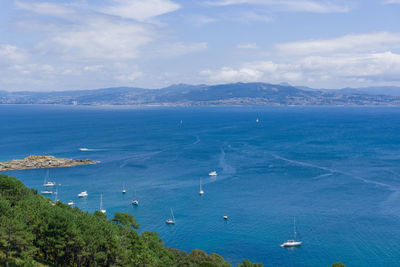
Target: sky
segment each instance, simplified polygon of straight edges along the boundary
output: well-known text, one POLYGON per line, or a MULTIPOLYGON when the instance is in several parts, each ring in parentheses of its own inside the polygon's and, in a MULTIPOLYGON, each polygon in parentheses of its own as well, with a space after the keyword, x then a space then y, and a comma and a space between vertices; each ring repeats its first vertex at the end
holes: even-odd
POLYGON ((124 86, 151 88, 160 88, 179 83, 196 84, 214 84, 242 82, 286 83, 317 88, 333 88, 400 85, 400 0, 195 0, 46 0, 0 0, 0 90, 13 91, 46 91, 77 90, 124 86))

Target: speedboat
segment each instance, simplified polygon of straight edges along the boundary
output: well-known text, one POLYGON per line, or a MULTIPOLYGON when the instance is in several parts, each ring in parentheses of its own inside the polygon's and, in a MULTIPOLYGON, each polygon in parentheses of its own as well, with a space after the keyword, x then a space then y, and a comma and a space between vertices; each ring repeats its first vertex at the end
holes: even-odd
POLYGON ((73 206, 75 204, 72 200, 67 203, 69 206, 73 206))
POLYGON ((301 245, 302 243, 301 241, 289 240, 288 241, 283 243, 282 245, 281 243, 281 247, 296 247, 301 245))
POLYGON ((217 176, 217 172, 215 171, 213 171, 209 173, 209 176, 217 176))
POLYGON ((80 193, 79 192, 78 197, 82 198, 83 197, 87 197, 88 196, 87 191, 84 191, 80 193))
POLYGON ((136 199, 132 200, 132 205, 136 205, 136 207, 139 203, 140 202, 136 199))

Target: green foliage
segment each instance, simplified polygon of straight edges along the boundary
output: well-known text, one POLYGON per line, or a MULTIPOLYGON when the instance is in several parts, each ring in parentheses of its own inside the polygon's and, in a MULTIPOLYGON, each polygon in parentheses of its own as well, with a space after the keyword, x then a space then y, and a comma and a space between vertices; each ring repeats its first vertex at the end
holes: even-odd
POLYGON ((119 212, 115 213, 114 218, 111 220, 118 224, 122 224, 122 225, 131 227, 135 229, 139 229, 140 226, 136 223, 136 220, 131 214, 127 213, 117 213, 119 212))
POLYGON ((49 199, 37 194, 37 190, 30 190, 15 178, 0 174, 0 264, 12 266, 123 266, 163 267, 168 266, 175 267, 186 266, 223 267, 231 266, 222 257, 216 254, 208 254, 203 251, 195 249, 189 254, 180 250, 166 248, 163 242, 156 233, 144 232, 141 236, 134 230, 139 228, 135 218, 127 213, 116 213, 111 222, 102 212, 96 212, 92 215, 59 202, 54 205, 49 199))
POLYGON ((332 264, 332 267, 346 267, 346 265, 340 262, 339 262, 332 264))
POLYGON ((263 267, 263 264, 261 263, 252 263, 250 260, 246 259, 247 260, 243 260, 242 263, 243 264, 238 264, 238 267, 263 267))

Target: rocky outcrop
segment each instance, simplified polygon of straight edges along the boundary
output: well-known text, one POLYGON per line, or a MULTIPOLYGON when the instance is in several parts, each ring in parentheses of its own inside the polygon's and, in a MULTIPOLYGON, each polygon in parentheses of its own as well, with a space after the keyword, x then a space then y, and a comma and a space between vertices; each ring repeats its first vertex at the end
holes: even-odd
POLYGON ((78 160, 62 158, 56 158, 53 156, 39 156, 34 155, 26 157, 22 160, 13 160, 6 162, 0 162, 0 171, 18 170, 27 169, 46 168, 65 167, 69 167, 79 165, 94 164, 99 163, 99 161, 95 161, 88 159, 82 160, 78 159, 78 160))

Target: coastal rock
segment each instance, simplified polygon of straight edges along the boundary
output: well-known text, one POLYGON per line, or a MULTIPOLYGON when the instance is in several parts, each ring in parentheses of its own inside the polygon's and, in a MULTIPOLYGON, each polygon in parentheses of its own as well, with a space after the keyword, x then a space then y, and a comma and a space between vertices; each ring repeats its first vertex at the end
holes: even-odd
POLYGON ((56 158, 53 156, 42 156, 32 155, 27 157, 22 160, 13 160, 6 162, 0 162, 0 171, 20 170, 25 169, 47 168, 64 167, 69 167, 79 165, 94 164, 99 163, 99 161, 95 161, 88 159, 78 159, 78 160, 62 158, 56 158))

